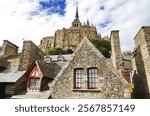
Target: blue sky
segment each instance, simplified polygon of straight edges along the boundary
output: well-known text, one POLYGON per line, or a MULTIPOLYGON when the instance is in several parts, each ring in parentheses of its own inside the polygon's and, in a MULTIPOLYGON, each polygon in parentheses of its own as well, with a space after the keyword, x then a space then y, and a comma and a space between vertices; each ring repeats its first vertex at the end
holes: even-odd
POLYGON ((91 0, 1 0, 0 9, 0 18, 1 16, 0 25, 0 45, 2 45, 4 39, 7 39, 14 43, 20 47, 20 50, 22 47, 23 39, 27 40, 31 40, 38 45, 39 45, 42 38, 46 36, 53 36, 55 31, 58 29, 66 28, 70 27, 73 20, 74 20, 75 16, 76 5, 78 4, 79 10, 80 21, 84 24, 89 18, 90 24, 96 25, 98 33, 101 33, 102 36, 110 35, 111 30, 119 30, 122 51, 133 50, 134 46, 134 37, 139 30, 143 26, 150 26, 150 12, 149 14, 150 8, 150 4, 149 0, 91 0))
POLYGON ((40 10, 39 8, 40 11, 47 10, 47 14, 50 15, 54 13, 58 13, 58 14, 63 16, 65 13, 65 9, 66 5, 65 4, 66 0, 54 0, 56 1, 52 0, 47 0, 49 1, 44 2, 46 1, 41 1, 39 2, 40 6, 40 10))

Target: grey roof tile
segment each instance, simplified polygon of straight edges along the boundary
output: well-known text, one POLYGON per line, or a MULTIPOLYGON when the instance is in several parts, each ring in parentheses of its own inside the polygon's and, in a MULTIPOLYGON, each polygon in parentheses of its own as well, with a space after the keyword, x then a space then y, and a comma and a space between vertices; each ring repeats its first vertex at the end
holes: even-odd
POLYGON ((5 83, 3 82, 7 83, 5 82, 9 83, 13 83, 17 81, 21 76, 23 76, 26 71, 20 71, 9 69, 4 70, 1 74, 0 72, 0 82, 5 83))

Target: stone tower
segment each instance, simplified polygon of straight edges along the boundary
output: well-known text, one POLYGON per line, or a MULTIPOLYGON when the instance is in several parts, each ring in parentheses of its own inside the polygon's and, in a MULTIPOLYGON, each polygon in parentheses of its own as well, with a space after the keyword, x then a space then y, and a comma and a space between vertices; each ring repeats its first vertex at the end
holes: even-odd
POLYGON ((112 53, 111 57, 113 62, 113 64, 116 70, 117 70, 121 69, 121 65, 120 67, 122 60, 122 58, 120 45, 119 34, 119 30, 115 30, 111 31, 111 36, 110 34, 111 42, 111 49, 112 53))
POLYGON ((79 19, 78 6, 76 8, 76 12, 74 21, 72 23, 72 27, 81 27, 81 24, 79 19))

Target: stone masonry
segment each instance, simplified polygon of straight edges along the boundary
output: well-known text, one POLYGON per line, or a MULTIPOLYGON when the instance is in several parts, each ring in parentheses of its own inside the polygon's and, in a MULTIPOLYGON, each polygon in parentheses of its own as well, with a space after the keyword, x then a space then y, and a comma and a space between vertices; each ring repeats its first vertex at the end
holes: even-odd
POLYGON ((16 56, 18 52, 18 46, 17 46, 9 41, 8 40, 4 40, 4 42, 2 46, 2 48, 0 52, 0 57, 7 58, 11 56, 16 56))
POLYGON ((133 94, 134 98, 150 98, 150 91, 149 93, 150 89, 150 27, 148 26, 146 27, 142 27, 135 37, 134 39, 135 43, 135 49, 133 53, 132 60, 132 65, 134 73, 133 79, 134 85, 134 89, 133 94))
POLYGON ((105 98, 103 99, 114 98, 130 98, 128 92, 127 87, 127 83, 122 76, 121 73, 117 72, 114 67, 112 63, 113 62, 108 61, 95 47, 87 38, 84 38, 77 48, 72 56, 72 59, 67 62, 66 64, 56 77, 54 81, 50 85, 50 91, 52 91, 51 96, 54 99, 65 99, 69 98, 76 99, 76 98, 81 99, 86 99, 90 98, 94 99, 98 99, 105 98), (97 67, 98 71, 98 89, 88 89, 87 84, 87 69, 91 67, 97 67), (73 76, 74 78, 74 72, 72 71, 77 68, 83 68, 84 70, 83 82, 82 82, 84 89, 74 89, 73 85, 74 81, 73 76))
POLYGON ((113 64, 116 70, 122 69, 121 68, 120 66, 122 62, 122 58, 120 45, 119 34, 119 30, 114 30, 112 31, 111 32, 111 36, 110 34, 111 41, 111 45, 112 53, 111 57, 113 62, 113 64))
POLYGON ((18 69, 18 70, 22 71, 23 70, 27 70, 33 62, 33 61, 37 59, 40 60, 44 60, 44 53, 31 41, 24 41, 23 46, 22 54, 20 59, 20 63, 18 69))

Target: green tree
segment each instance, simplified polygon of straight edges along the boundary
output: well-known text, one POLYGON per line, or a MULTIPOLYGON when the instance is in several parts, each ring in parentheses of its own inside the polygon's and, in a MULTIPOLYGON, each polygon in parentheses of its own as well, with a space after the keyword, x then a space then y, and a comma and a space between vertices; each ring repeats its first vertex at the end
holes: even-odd
POLYGON ((111 44, 109 41, 103 40, 92 39, 90 40, 97 49, 107 58, 110 58, 111 44))
POLYGON ((48 55, 46 54, 53 55, 66 54, 72 54, 74 52, 70 49, 64 50, 61 48, 49 48, 45 50, 45 54, 48 55))

